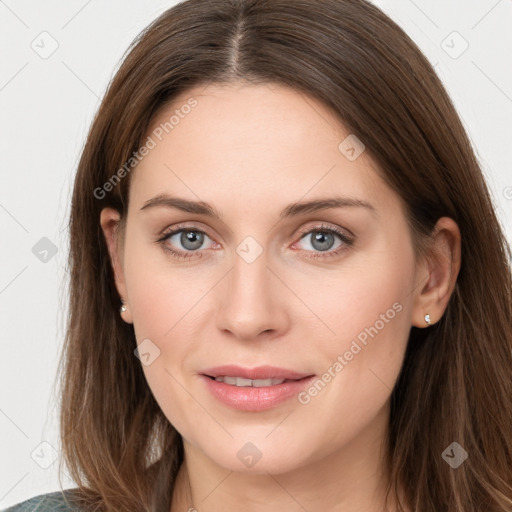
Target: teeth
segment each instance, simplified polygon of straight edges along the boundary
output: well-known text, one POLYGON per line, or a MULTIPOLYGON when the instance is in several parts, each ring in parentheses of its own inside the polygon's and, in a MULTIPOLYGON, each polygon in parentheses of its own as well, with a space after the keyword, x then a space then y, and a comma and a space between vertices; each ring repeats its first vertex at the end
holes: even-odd
POLYGON ((285 379, 256 379, 252 381, 252 386, 254 387, 258 387, 271 386, 283 383, 285 379))
POLYGON ((219 376, 214 379, 218 382, 223 382, 230 385, 234 385, 240 387, 261 387, 278 385, 283 383, 287 379, 255 379, 255 380, 239 377, 223 376, 219 376))

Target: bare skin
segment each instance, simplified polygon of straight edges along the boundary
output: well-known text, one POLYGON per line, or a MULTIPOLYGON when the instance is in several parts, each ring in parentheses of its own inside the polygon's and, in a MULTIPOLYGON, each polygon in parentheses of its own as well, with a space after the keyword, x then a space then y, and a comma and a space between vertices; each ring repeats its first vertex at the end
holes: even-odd
MULTIPOLYGON (((147 338, 160 352, 151 364, 142 366, 150 387, 163 412, 184 438, 185 458, 175 488, 171 511, 304 511, 383 512, 386 480, 383 459, 391 391, 400 371, 411 326, 426 328, 425 313, 436 323, 444 313, 460 267, 460 233, 454 221, 442 217, 436 226, 430 257, 423 259, 416 257, 404 209, 398 196, 384 183, 366 152, 351 162, 337 146, 350 134, 324 105, 298 92, 278 85, 238 85, 197 87, 178 96, 154 121, 149 134, 192 96, 199 104, 163 137, 132 173, 125 236, 116 234, 120 214, 106 207, 100 217, 115 272, 117 289, 127 307, 122 319, 133 324, 138 344, 147 338), (206 387, 201 370, 226 363, 251 368, 267 364, 314 375, 328 383, 319 391, 304 394, 264 411, 243 411, 219 402, 206 387), (142 207, 159 193, 210 204, 221 213, 221 219, 164 206, 142 207), (340 196, 368 204, 326 208, 280 219, 279 212, 290 204, 340 196), (196 246, 184 245, 179 232, 159 243, 155 242, 177 226, 200 237, 196 246), (238 455, 251 442, 262 457, 249 468, 238 455), (235 249, 250 236, 254 245, 240 245, 248 252, 263 251, 250 263, 235 249), (178 258, 165 250, 165 246, 191 258, 178 258), (333 369, 339 355, 343 358, 342 370, 333 369), (341 236, 324 231, 330 228, 340 230, 341 236), (360 341, 372 326, 365 345, 360 341), (319 230, 325 237, 314 240, 319 230)), ((388 510, 396 510, 392 499, 388 510)))

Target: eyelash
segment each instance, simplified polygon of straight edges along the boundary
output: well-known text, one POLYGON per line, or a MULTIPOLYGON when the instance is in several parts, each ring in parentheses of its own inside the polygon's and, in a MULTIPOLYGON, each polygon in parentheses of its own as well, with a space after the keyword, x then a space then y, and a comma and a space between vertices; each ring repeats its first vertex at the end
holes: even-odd
MULTIPOLYGON (((299 241, 307 235, 315 232, 330 233, 338 236, 344 244, 335 250, 327 251, 305 251, 312 253, 309 258, 325 258, 336 257, 344 251, 354 243, 354 239, 348 236, 344 233, 336 228, 323 225, 307 229, 299 232, 299 241)), ((164 233, 162 237, 155 242, 161 244, 164 250, 172 255, 172 257, 179 259, 188 259, 194 257, 200 258, 203 257, 203 251, 177 251, 172 248, 165 242, 170 238, 177 233, 189 231, 203 234, 209 236, 206 232, 193 226, 181 226, 181 225, 168 232, 164 233)))

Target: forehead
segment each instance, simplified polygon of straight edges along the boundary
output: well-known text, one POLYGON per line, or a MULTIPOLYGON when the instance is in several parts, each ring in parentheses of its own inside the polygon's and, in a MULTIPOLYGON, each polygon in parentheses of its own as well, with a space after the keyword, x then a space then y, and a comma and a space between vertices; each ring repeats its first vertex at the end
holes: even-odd
POLYGON ((232 201, 235 194, 244 199, 246 205, 258 206, 262 196, 280 203, 298 200, 305 196, 325 195, 333 190, 378 201, 382 199, 380 187, 385 186, 376 173, 374 163, 364 152, 355 160, 349 160, 343 152, 351 142, 353 137, 334 113, 321 102, 302 92, 277 84, 231 84, 211 84, 194 87, 180 94, 162 108, 152 122, 146 136, 154 141, 154 146, 133 171, 130 196, 138 202, 144 201, 151 195, 178 190, 192 199, 214 197, 220 202, 232 201))
MULTIPOLYGON (((304 128, 304 121, 317 125, 321 121, 329 126, 331 131, 338 131, 338 135, 344 133, 344 127, 333 111, 328 108, 321 102, 312 96, 282 84, 271 83, 259 84, 252 84, 244 82, 234 82, 232 83, 218 83, 199 85, 187 90, 176 96, 162 107, 152 123, 153 128, 169 119, 169 114, 177 113, 180 109, 188 110, 185 106, 192 98, 197 101, 197 105, 190 109, 190 113, 198 121, 206 121, 208 117, 215 116, 217 122, 222 124, 227 121, 232 121, 237 127, 244 126, 248 128, 253 124, 265 123, 271 119, 275 122, 297 125, 297 132, 304 128)), ((266 131, 260 131, 259 135, 264 136, 266 131)), ((272 126, 268 126, 267 131, 272 131, 272 126)), ((183 120, 189 115, 180 116, 183 120)))

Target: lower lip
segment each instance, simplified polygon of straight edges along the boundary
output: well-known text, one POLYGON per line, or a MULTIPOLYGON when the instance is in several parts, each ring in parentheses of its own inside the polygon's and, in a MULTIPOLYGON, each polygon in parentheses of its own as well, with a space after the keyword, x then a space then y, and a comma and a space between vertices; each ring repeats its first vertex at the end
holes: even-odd
POLYGON ((213 396, 226 405, 244 411, 261 411, 270 409, 275 407, 297 395, 307 387, 313 380, 314 376, 307 377, 296 381, 288 381, 274 386, 256 387, 249 386, 245 387, 240 387, 219 382, 204 375, 202 377, 213 396))

